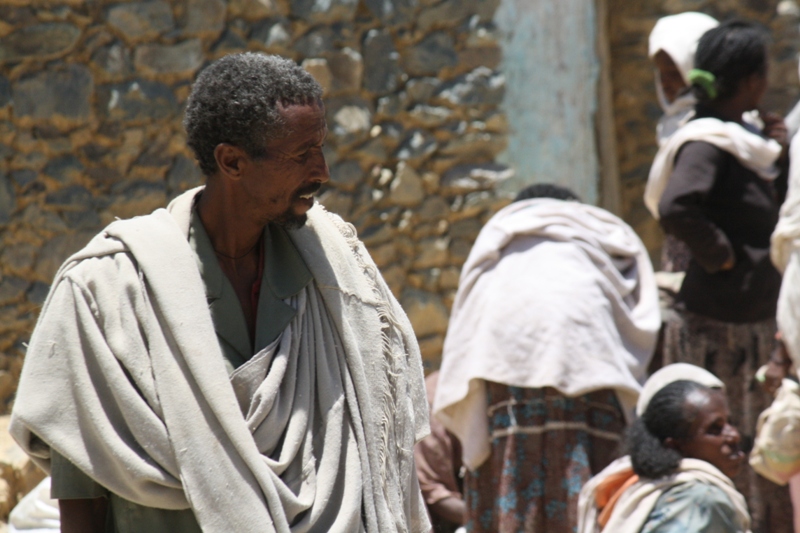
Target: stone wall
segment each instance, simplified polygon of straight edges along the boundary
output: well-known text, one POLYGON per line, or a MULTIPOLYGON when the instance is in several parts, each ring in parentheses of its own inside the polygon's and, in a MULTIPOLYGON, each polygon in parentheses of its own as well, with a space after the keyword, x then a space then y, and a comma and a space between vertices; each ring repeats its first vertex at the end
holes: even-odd
POLYGON ((794 0, 608 0, 614 105, 622 195, 622 213, 657 258, 663 236, 660 229, 645 207, 642 198, 649 169, 656 152, 655 127, 661 112, 654 89, 654 69, 647 56, 649 34, 658 19, 663 16, 688 11, 704 12, 722 21, 732 18, 743 18, 760 22, 770 30, 772 38, 770 53, 769 90, 763 103, 764 109, 784 114, 790 110, 800 95, 798 80, 798 53, 800 46, 800 8, 794 0))
POLYGON ((505 146, 506 121, 498 109, 504 93, 504 78, 495 70, 501 57, 491 22, 497 0, 153 0, 121 3, 98 0, 0 1, 0 412, 8 410, 22 362, 24 348, 58 265, 112 219, 147 213, 203 180, 185 144, 180 119, 193 78, 211 60, 234 51, 257 50, 289 56, 303 65, 324 85, 330 135, 325 148, 333 179, 320 201, 355 224, 385 276, 412 318, 428 365, 436 367, 461 266, 482 224, 503 202, 491 191, 510 171, 491 162, 505 146))

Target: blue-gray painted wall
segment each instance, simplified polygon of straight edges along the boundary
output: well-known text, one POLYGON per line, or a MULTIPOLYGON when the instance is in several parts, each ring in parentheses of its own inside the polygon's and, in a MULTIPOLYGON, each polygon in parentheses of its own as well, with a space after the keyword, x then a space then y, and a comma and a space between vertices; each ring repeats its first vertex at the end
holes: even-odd
POLYGON ((600 68, 596 52, 596 16, 594 2, 585 0, 502 0, 494 19, 502 35, 503 57, 502 69, 507 79, 507 87, 504 108, 509 121, 510 131, 508 148, 499 160, 513 167, 517 175, 502 186, 506 192, 515 192, 529 183, 554 182, 570 187, 587 203, 598 203, 599 167, 594 122, 594 114, 597 108, 597 82, 600 68))

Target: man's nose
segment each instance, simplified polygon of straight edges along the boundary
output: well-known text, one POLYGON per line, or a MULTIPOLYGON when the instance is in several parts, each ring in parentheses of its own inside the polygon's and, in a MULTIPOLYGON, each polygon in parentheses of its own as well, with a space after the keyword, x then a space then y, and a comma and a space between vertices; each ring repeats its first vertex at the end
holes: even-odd
POLYGON ((318 150, 314 155, 314 168, 313 177, 314 181, 321 183, 327 183, 330 179, 330 172, 322 150, 318 150))

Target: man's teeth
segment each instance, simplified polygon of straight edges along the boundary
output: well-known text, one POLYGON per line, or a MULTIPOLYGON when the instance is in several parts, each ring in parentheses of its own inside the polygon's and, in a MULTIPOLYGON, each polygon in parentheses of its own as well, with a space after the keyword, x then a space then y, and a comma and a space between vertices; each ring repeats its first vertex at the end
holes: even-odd
POLYGON ((313 197, 313 193, 310 194, 302 195, 301 194, 300 198, 305 199, 309 199, 313 197))

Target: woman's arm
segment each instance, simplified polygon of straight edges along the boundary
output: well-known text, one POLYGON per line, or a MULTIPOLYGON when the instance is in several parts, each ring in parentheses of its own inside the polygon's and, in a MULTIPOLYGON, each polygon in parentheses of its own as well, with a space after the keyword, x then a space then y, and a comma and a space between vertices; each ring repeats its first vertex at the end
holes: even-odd
POLYGON ((720 228, 706 217, 703 207, 721 169, 726 163, 726 154, 712 145, 702 142, 689 142, 682 147, 676 158, 674 169, 659 203, 660 222, 664 230, 687 244, 695 260, 707 271, 712 273, 733 268, 735 261, 735 255, 728 238, 720 228))

